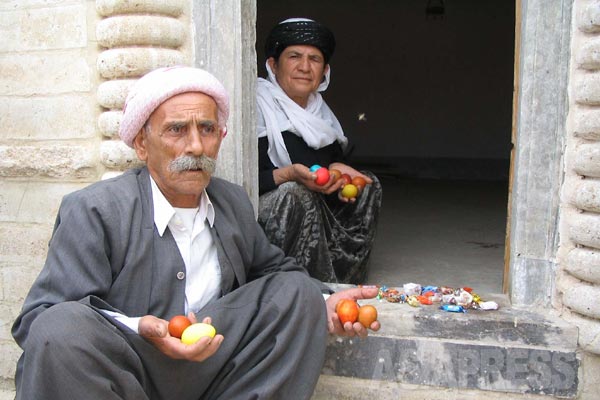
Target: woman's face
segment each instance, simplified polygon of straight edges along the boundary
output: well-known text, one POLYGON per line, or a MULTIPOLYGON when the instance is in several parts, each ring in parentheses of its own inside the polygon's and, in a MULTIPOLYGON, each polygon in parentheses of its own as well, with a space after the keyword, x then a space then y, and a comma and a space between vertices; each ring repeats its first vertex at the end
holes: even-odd
POLYGON ((323 55, 319 49, 313 46, 307 45, 294 45, 288 47, 282 52, 278 61, 271 57, 267 60, 280 86, 289 97, 302 107, 305 108, 310 94, 316 91, 323 79, 328 67, 325 63, 323 55))

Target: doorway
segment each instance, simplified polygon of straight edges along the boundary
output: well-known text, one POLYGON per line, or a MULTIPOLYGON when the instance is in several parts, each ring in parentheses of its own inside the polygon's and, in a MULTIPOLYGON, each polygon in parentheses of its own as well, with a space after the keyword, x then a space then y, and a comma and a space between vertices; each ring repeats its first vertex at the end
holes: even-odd
POLYGON ((349 164, 371 170, 382 180, 384 197, 377 237, 371 260, 370 282, 392 286, 413 282, 429 285, 470 286, 482 293, 498 293, 502 291, 512 116, 514 55, 515 5, 511 0, 488 2, 469 0, 344 1, 340 0, 295 2, 288 0, 257 0, 257 55, 259 76, 264 76, 264 40, 271 27, 285 18, 302 16, 315 19, 327 25, 336 34, 337 48, 331 62, 331 84, 324 97, 337 116, 353 146, 349 164))

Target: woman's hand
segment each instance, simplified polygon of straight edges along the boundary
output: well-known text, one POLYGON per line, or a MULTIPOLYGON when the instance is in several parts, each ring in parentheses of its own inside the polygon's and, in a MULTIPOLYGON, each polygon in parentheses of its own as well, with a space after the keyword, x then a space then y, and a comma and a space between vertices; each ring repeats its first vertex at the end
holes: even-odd
MULTIPOLYGON (((329 333, 345 336, 358 336, 362 338, 366 337, 368 333, 367 329, 361 323, 357 322, 353 323, 347 321, 343 326, 341 323, 335 309, 338 302, 343 299, 350 299, 355 300, 373 298, 377 295, 379 288, 353 288, 334 293, 327 298, 326 303, 328 327, 329 333)), ((369 328, 370 330, 376 331, 380 329, 380 325, 379 321, 374 321, 369 328)))
POLYGON ((302 164, 292 164, 292 165, 280 168, 274 170, 274 180, 277 185, 279 185, 285 182, 292 181, 303 185, 309 189, 309 190, 325 194, 330 194, 340 190, 343 182, 339 180, 333 183, 333 177, 330 177, 329 181, 323 185, 318 185, 315 183, 316 173, 311 172, 309 168, 302 164))
MULTIPOLYGON (((367 184, 371 184, 373 182, 371 178, 361 173, 355 169, 347 165, 342 163, 336 162, 337 163, 332 163, 329 167, 330 170, 335 169, 339 170, 342 174, 348 174, 352 179, 358 176, 363 178, 367 184)), ((338 199, 343 202, 347 202, 354 203, 356 200, 356 198, 347 198, 341 195, 341 191, 338 194, 338 199)), ((364 188, 358 187, 359 191, 358 196, 362 192, 364 188)), ((339 188, 341 189, 341 183, 339 188)))
POLYGON ((330 164, 329 169, 338 169, 342 174, 346 173, 347 174, 352 178, 359 176, 365 179, 366 183, 369 184, 373 183, 372 179, 366 175, 363 174, 350 166, 347 165, 342 163, 337 162, 330 164))
MULTIPOLYGON (((139 335, 151 343, 160 351, 166 355, 174 359, 182 359, 200 362, 205 360, 215 354, 224 339, 222 335, 217 334, 214 338, 207 337, 203 337, 194 344, 188 345, 182 343, 180 339, 170 335, 168 331, 168 321, 149 315, 140 318, 138 327, 139 335)), ((189 313, 188 317, 193 323, 197 322, 194 313, 189 313)), ((211 324, 211 318, 207 317, 201 322, 211 324)))

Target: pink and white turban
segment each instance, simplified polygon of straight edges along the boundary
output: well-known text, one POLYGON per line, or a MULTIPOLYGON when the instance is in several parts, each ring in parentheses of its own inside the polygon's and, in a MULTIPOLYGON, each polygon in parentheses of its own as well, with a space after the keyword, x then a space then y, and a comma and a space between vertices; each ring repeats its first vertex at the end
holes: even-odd
POLYGON ((201 69, 182 66, 155 69, 148 73, 134 83, 127 96, 119 129, 119 134, 121 138, 128 146, 133 148, 133 140, 155 109, 168 99, 178 94, 189 92, 200 92, 212 97, 218 108, 218 124, 224 135, 229 112, 229 98, 224 86, 211 74, 201 69))

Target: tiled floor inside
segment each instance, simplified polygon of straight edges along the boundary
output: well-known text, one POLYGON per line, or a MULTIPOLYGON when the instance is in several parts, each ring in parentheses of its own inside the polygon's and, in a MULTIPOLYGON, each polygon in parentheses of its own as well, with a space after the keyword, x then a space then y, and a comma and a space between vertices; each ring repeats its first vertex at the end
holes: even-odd
POLYGON ((508 194, 506 181, 455 181, 402 179, 391 176, 379 176, 383 187, 383 201, 377 235, 371 258, 369 283, 391 286, 400 286, 404 283, 412 282, 427 285, 459 287, 469 286, 479 293, 501 293, 504 265, 504 250, 508 194))

